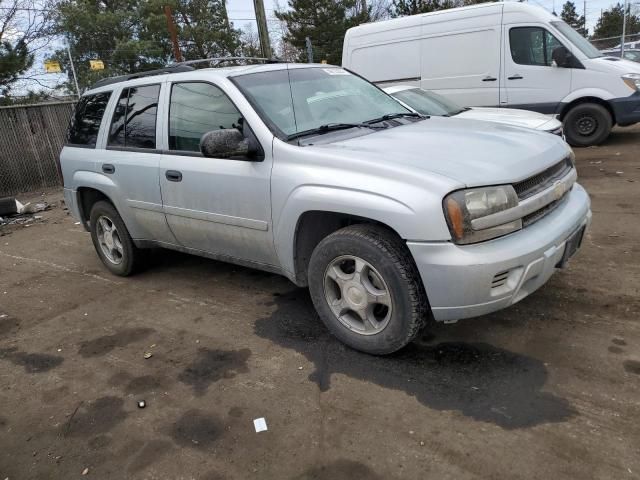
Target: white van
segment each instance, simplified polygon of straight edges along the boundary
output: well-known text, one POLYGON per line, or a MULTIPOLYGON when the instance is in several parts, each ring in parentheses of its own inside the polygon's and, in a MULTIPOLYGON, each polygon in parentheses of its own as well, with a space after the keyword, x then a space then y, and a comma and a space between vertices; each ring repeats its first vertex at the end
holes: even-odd
POLYGON ((614 123, 623 126, 640 122, 640 64, 619 58, 605 57, 583 37, 561 20, 541 8, 517 2, 483 4, 434 12, 363 25, 349 29, 345 35, 342 65, 381 86, 404 83, 435 91, 465 106, 498 106, 527 109, 549 114, 558 114, 564 125, 567 140, 574 146, 589 146, 605 141, 614 123))

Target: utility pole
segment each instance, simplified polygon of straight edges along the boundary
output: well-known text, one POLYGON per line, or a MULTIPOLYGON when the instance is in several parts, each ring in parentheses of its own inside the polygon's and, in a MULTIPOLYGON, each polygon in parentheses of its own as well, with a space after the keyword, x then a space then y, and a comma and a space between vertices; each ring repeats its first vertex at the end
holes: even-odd
POLYGON ((69 45, 67 43, 67 51, 70 63, 71 70, 73 75, 75 85, 77 94, 79 99, 81 96, 80 91, 78 83, 77 76, 72 57, 69 45))
POLYGON ((625 0, 624 3, 623 25, 622 31, 621 46, 621 58, 624 58, 625 42, 626 29, 627 9, 627 0, 625 0))
POLYGON ((167 20, 167 24, 173 47, 174 58, 178 63, 183 61, 183 59, 179 46, 177 38, 177 32, 175 24, 173 18, 171 8, 168 4, 164 8, 164 13, 167 20))
POLYGON ((586 8, 586 0, 584 0, 583 15, 583 25, 584 35, 585 39, 587 37, 586 20, 587 11, 586 8))
POLYGON ((305 41, 307 50, 308 59, 308 63, 313 63, 313 52, 312 43, 310 37, 305 37, 305 41))
POLYGON ((272 58, 272 53, 267 25, 266 17, 263 0, 254 0, 254 5, 256 20, 262 55, 265 58, 272 58))

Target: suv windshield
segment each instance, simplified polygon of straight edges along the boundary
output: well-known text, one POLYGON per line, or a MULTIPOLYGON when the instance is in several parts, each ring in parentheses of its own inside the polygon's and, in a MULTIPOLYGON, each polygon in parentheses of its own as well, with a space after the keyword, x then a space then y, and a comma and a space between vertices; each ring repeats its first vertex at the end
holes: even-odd
POLYGON ((391 93, 391 95, 419 113, 424 115, 445 116, 453 116, 466 110, 454 102, 444 97, 428 91, 418 88, 412 88, 391 93))
POLYGON ((398 102, 367 81, 341 68, 327 67, 293 68, 263 72, 232 77, 233 81, 252 104, 275 135, 281 138, 293 137, 302 132, 312 132, 320 129, 324 133, 332 130, 323 127, 335 125, 360 124, 389 115, 415 115, 398 102))
POLYGON ((594 47, 591 43, 566 23, 562 21, 554 21, 550 23, 585 55, 589 58, 594 58, 601 57, 602 55, 599 50, 594 47))

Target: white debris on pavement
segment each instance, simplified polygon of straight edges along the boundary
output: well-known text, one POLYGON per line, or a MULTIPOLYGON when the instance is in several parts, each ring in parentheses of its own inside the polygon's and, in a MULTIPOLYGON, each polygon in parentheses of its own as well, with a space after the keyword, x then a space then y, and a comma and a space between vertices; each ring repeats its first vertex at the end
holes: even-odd
POLYGON ((253 420, 254 426, 256 433, 262 432, 263 431, 267 431, 267 427, 265 418, 261 417, 253 420))

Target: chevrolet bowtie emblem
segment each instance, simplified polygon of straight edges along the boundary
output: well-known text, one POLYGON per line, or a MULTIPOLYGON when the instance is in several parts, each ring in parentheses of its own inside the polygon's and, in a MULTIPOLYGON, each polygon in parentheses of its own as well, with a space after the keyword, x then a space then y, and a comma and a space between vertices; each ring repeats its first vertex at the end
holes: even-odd
POLYGON ((564 195, 565 191, 565 187, 564 183, 560 182, 557 182, 554 187, 554 195, 556 199, 557 200, 558 200, 564 195))

